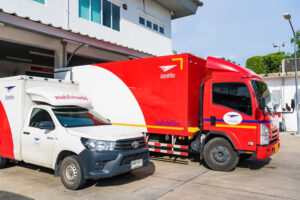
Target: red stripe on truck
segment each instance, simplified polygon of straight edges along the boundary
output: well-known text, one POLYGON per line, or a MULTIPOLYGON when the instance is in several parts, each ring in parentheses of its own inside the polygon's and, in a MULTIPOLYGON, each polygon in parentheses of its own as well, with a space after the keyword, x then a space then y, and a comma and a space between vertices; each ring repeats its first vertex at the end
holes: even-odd
POLYGON ((0 155, 3 157, 7 158, 14 159, 14 147, 13 143, 12 134, 8 119, 4 108, 1 101, 0 102, 0 155))

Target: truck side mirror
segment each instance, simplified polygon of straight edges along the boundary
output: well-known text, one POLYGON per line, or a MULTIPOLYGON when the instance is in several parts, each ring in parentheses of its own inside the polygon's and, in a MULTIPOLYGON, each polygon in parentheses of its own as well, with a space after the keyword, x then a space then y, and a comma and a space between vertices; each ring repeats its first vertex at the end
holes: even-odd
POLYGON ((289 113, 291 111, 291 107, 287 104, 289 103, 286 103, 286 109, 289 113))
POLYGON ((40 122, 37 126, 39 129, 52 130, 56 129, 55 128, 55 126, 53 122, 51 121, 43 121, 45 122, 40 122))
POLYGON ((291 99, 291 107, 294 111, 295 107, 295 103, 294 99, 291 99))

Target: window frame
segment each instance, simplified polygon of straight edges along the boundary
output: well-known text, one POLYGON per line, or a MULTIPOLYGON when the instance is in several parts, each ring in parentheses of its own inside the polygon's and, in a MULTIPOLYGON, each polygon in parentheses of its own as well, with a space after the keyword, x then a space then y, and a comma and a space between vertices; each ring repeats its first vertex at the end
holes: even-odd
POLYGON ((227 81, 229 82, 223 81, 225 82, 213 82, 211 85, 211 101, 212 105, 215 105, 227 108, 243 114, 248 116, 252 117, 254 113, 253 110, 254 106, 253 102, 253 98, 251 94, 250 89, 248 84, 244 82, 235 82, 227 81), (237 83, 244 84, 247 88, 249 93, 251 106, 251 114, 243 112, 227 106, 215 103, 214 102, 214 84, 221 84, 224 83, 237 83))
POLYGON ((56 128, 55 121, 51 115, 49 111, 43 108, 37 107, 35 107, 31 109, 31 111, 28 123, 28 127, 33 128, 40 129, 37 127, 31 126, 32 115, 34 110, 37 109, 42 110, 46 112, 47 112, 51 119, 54 125, 54 130, 56 128))
POLYGON ((121 10, 121 6, 113 1, 107 0, 106 1, 110 3, 110 26, 106 25, 104 25, 104 0, 98 0, 100 3, 100 22, 94 21, 92 19, 92 0, 88 0, 89 2, 89 8, 88 19, 80 16, 80 0, 78 0, 78 18, 89 21, 93 23, 95 23, 119 32, 121 31, 121 17, 122 13, 121 10), (114 28, 113 11, 113 6, 118 7, 119 11, 118 29, 116 28, 114 28))

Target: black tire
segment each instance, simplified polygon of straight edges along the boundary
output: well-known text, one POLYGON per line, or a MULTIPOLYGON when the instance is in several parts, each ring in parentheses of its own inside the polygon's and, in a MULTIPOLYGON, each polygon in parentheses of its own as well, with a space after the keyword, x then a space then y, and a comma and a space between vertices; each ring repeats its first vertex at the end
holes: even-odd
POLYGON ((239 159, 240 161, 244 161, 252 157, 252 154, 240 154, 239 156, 240 158, 239 159))
POLYGON ((0 169, 2 169, 6 167, 7 165, 7 160, 8 162, 7 158, 1 157, 0 155, 0 169))
POLYGON ((203 152, 204 160, 208 167, 212 169, 212 170, 221 171, 230 171, 234 169, 237 166, 239 159, 238 153, 234 150, 231 144, 225 139, 220 137, 217 137, 212 139, 205 144, 203 152))
POLYGON ((85 179, 83 170, 81 166, 81 162, 78 156, 74 155, 64 158, 60 166, 59 172, 60 174, 61 180, 65 187, 71 190, 77 190, 84 186, 85 182, 86 184, 86 179, 85 179))

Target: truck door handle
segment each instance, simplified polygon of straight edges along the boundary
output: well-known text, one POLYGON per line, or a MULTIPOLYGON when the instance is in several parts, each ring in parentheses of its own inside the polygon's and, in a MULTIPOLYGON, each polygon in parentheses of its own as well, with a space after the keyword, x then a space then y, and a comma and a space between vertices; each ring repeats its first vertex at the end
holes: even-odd
POLYGON ((51 140, 55 139, 52 137, 47 137, 47 139, 51 140))
POLYGON ((211 116, 210 119, 210 125, 212 126, 216 126, 216 117, 215 116, 211 116))
POLYGON ((30 132, 23 132, 23 134, 28 135, 30 135, 30 132))

